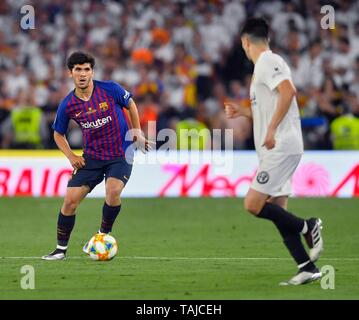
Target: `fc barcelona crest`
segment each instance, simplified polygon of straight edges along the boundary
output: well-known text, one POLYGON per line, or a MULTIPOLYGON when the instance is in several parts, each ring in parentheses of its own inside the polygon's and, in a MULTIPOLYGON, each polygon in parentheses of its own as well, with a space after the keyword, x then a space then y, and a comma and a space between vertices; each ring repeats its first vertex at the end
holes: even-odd
POLYGON ((108 110, 109 106, 108 106, 107 102, 101 102, 99 105, 100 108, 103 113, 105 111, 108 110))

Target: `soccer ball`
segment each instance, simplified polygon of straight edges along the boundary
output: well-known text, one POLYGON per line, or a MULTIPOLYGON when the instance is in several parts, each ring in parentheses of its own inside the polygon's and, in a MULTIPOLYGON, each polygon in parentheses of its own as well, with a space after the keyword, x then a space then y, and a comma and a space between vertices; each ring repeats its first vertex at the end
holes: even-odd
POLYGON ((108 234, 102 233, 98 233, 93 236, 89 241, 87 246, 87 250, 86 250, 89 255, 91 259, 96 260, 105 261, 110 260, 114 258, 118 251, 118 246, 115 238, 108 234))

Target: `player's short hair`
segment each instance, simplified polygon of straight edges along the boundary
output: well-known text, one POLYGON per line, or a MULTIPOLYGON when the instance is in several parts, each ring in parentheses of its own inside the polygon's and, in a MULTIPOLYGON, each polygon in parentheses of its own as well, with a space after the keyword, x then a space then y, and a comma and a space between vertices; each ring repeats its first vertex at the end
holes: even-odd
POLYGON ((90 63, 92 69, 94 68, 95 64, 95 58, 90 54, 86 52, 81 51, 77 51, 75 52, 74 52, 68 57, 67 62, 67 66, 69 70, 72 70, 76 64, 79 64, 90 63))
POLYGON ((245 35, 247 35, 251 40, 255 42, 258 41, 269 41, 269 26, 267 22, 264 18, 258 17, 252 17, 247 19, 242 28, 240 34, 241 37, 245 35))

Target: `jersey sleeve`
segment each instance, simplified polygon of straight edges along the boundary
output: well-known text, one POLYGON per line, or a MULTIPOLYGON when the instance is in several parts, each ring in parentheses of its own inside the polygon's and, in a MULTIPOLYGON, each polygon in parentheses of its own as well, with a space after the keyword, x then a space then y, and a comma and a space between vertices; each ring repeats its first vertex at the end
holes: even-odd
POLYGON ((69 122, 69 118, 66 112, 66 104, 62 101, 59 106, 57 112, 56 117, 52 126, 52 129, 57 132, 63 135, 67 132, 69 122))
POLYGON ((264 84, 270 88, 270 90, 274 90, 282 81, 287 80, 291 80, 291 77, 289 68, 286 64, 281 58, 274 56, 269 56, 271 57, 266 57, 266 59, 262 61, 261 66, 261 78, 264 84))
POLYGON ((116 101, 120 106, 125 108, 128 109, 130 99, 132 96, 132 94, 121 86, 115 82, 112 82, 112 86, 114 91, 114 96, 116 100, 116 101))

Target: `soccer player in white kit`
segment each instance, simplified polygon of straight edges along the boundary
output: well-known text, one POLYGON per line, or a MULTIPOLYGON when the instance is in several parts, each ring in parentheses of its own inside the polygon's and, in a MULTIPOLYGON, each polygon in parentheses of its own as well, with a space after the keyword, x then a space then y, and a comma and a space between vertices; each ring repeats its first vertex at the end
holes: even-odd
POLYGON ((251 109, 243 107, 231 102, 225 102, 225 110, 228 118, 234 118, 240 116, 245 116, 252 119, 255 146, 259 159, 259 166, 250 188, 244 200, 245 209, 259 218, 271 220, 276 226, 281 235, 286 246, 298 266, 299 272, 288 281, 280 283, 284 285, 295 285, 307 283, 320 278, 321 274, 314 263, 318 258, 323 249, 323 242, 321 234, 321 220, 317 218, 302 219, 292 214, 287 211, 287 203, 291 190, 291 178, 299 163, 303 152, 303 144, 298 106, 295 96, 296 90, 291 80, 291 75, 289 67, 281 57, 270 50, 269 43, 269 26, 263 18, 249 18, 242 28, 241 35, 242 46, 247 56, 254 64, 254 70, 250 88, 251 109), (302 233, 309 247, 309 257, 301 240, 302 233))

